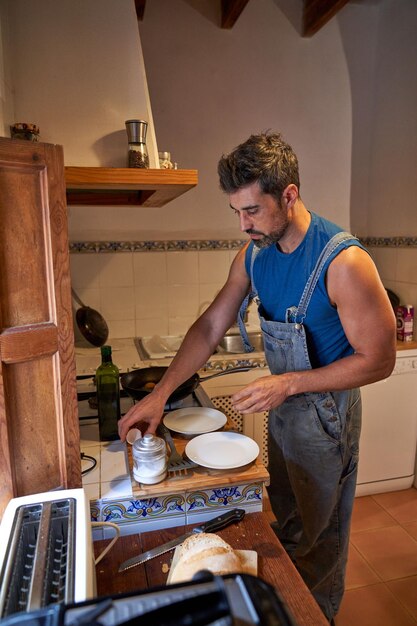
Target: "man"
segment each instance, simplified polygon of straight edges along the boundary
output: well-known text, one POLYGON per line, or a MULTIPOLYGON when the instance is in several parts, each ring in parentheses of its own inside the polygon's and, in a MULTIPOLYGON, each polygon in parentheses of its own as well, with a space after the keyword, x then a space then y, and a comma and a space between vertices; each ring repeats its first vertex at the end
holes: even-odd
POLYGON ((274 529, 329 621, 337 613, 343 593, 351 514, 355 489, 358 459, 361 410, 359 387, 389 376, 394 366, 396 325, 393 310, 370 256, 356 239, 332 223, 307 210, 299 195, 298 161, 293 151, 279 134, 253 135, 218 163, 221 189, 228 194, 231 208, 239 218, 241 229, 252 239, 234 258, 227 281, 209 308, 191 327, 167 373, 151 394, 130 410, 120 422, 119 432, 123 441, 130 426, 139 421, 146 424, 147 432, 155 432, 170 393, 204 364, 236 317, 243 301, 247 302, 249 294, 257 303, 264 340, 265 353, 271 374, 254 381, 232 397, 234 408, 242 414, 269 410, 269 470, 271 477, 269 496, 277 521, 274 529))

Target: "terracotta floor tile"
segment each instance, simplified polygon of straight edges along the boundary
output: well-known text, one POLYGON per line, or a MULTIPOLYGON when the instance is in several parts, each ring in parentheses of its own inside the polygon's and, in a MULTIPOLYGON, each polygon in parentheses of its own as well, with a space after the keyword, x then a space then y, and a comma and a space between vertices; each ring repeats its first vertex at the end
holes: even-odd
POLYGON ((336 626, 416 626, 416 621, 401 605, 392 594, 385 584, 381 583, 379 584, 352 590, 346 592, 343 599, 340 611, 335 620, 336 626))
POLYGON ((359 531, 390 526, 394 525, 396 520, 383 508, 370 496, 356 498, 354 502, 351 531, 359 531))
POLYGON ((387 585, 390 590, 395 596, 412 615, 417 621, 417 576, 389 582, 387 585))
POLYGON ((350 589, 367 586, 373 584, 381 582, 381 578, 373 571, 369 565, 359 553, 354 546, 350 543, 346 575, 346 589, 350 589))
POLYGON ((403 523, 402 526, 413 538, 417 540, 417 522, 412 522, 408 523, 403 523))
POLYGON ((360 532, 351 533, 351 542, 365 559, 375 572, 385 581, 417 575, 417 543, 400 525, 390 527, 360 532))
POLYGON ((373 495, 372 498, 392 515, 398 522, 402 523, 406 522, 417 521, 417 489, 411 487, 410 489, 394 492, 385 493, 373 495))

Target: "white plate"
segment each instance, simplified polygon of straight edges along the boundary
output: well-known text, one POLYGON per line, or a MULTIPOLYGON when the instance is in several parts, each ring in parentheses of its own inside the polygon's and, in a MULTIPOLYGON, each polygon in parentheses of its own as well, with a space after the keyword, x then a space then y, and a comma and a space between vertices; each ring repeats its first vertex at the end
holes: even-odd
POLYGON ((239 433, 231 432, 218 432, 201 435, 195 438, 188 443, 185 449, 186 454, 191 460, 204 467, 215 469, 230 469, 240 467, 249 463, 255 460, 259 453, 259 447, 255 441, 248 437, 239 433))
POLYGON ((192 435, 198 435, 211 432, 220 429, 226 424, 227 420, 226 416, 220 411, 206 407, 193 407, 176 410, 169 413, 164 417, 163 421, 166 427, 181 434, 192 435))

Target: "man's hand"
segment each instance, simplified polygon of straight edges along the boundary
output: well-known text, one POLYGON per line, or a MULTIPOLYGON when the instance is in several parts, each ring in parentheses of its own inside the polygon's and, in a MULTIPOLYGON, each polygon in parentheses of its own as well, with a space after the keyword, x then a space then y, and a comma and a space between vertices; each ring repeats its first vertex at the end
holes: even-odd
POLYGON ((287 376, 285 375, 270 375, 262 377, 252 382, 236 393, 231 398, 234 409, 243 414, 247 413, 267 411, 280 405, 287 399, 289 392, 287 381, 287 376))
POLYGON ((155 434, 158 425, 162 417, 166 401, 165 398, 156 392, 152 392, 131 408, 118 422, 118 428, 120 439, 125 442, 127 433, 131 427, 138 427, 141 431, 143 435, 147 433, 155 434))

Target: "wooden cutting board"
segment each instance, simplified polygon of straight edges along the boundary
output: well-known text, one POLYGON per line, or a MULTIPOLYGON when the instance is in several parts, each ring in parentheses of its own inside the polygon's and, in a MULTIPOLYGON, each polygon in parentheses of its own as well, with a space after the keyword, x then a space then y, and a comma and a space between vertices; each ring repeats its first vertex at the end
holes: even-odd
MULTIPOLYGON (((242 573, 249 574, 256 576, 258 568, 257 559, 257 552, 252 550, 235 550, 236 554, 240 557, 242 564, 242 573)), ((174 552, 170 569, 167 580, 167 584, 170 584, 172 575, 179 558, 181 549, 181 546, 177 546, 174 552)))

